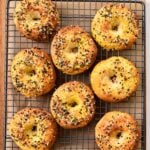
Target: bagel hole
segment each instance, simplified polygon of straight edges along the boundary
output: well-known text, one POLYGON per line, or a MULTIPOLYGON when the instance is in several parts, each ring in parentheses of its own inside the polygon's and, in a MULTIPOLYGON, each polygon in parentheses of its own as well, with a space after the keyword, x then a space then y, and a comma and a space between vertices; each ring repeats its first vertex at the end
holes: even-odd
POLYGON ((32 132, 36 132, 37 130, 37 126, 34 125, 32 128, 32 132))
POLYGON ((77 106, 77 102, 74 101, 69 104, 70 107, 74 107, 77 106))
POLYGON ((117 139, 119 139, 122 135, 121 131, 120 133, 119 131, 116 136, 117 139))
POLYGON ((37 11, 31 11, 30 13, 30 17, 31 17, 33 21, 37 21, 41 20, 41 16, 39 12, 37 11))
POLYGON ((77 53, 78 51, 78 47, 75 47, 71 49, 72 54, 73 53, 77 53))
POLYGON ((113 31, 117 31, 119 26, 120 25, 113 25, 112 28, 113 31))
POLYGON ((110 80, 114 83, 116 80, 117 76, 115 75, 114 75, 110 77, 110 80))
POLYGON ((32 20, 37 21, 41 19, 36 16, 32 18, 34 19, 32 20))
POLYGON ((35 70, 29 70, 28 73, 29 76, 34 76, 36 74, 35 70))

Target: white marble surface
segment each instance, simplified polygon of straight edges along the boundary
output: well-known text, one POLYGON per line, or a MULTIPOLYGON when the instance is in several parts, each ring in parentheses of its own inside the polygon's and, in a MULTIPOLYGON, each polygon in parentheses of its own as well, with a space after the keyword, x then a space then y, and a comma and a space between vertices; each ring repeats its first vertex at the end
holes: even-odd
POLYGON ((147 75, 146 73, 147 79, 147 96, 146 94, 147 100, 146 105, 147 109, 146 107, 147 113, 147 120, 146 118, 147 126, 147 135, 146 133, 147 139, 147 146, 146 150, 150 150, 150 114, 149 116, 150 110, 150 100, 149 102, 150 94, 150 0, 146 0, 146 65, 147 63, 146 68, 147 75))

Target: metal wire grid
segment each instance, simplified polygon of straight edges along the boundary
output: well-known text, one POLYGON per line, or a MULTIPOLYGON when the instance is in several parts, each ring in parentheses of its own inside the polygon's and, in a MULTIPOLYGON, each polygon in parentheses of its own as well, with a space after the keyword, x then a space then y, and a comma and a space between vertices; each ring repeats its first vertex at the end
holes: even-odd
MULTIPOLYGON (((141 132, 142 136, 137 150, 144 150, 146 143, 146 129, 145 120, 146 116, 145 109, 145 48, 145 7, 143 3, 135 0, 117 1, 103 1, 98 0, 90 1, 86 0, 82 1, 60 0, 61 1, 54 0, 60 12, 61 20, 60 28, 67 25, 78 25, 82 27, 90 33, 91 20, 94 16, 97 10, 103 5, 109 2, 113 2, 122 3, 131 9, 137 14, 139 21, 140 35, 135 45, 133 45, 132 50, 128 50, 120 52, 107 52, 103 50, 99 46, 99 53, 95 64, 99 61, 115 55, 119 56, 120 55, 125 57, 133 61, 136 65, 140 73, 141 81, 140 85, 138 89, 127 101, 115 104, 109 104, 99 100, 96 97, 96 113, 95 117, 91 123, 86 127, 81 129, 69 130, 65 130, 59 127, 59 136, 57 141, 53 148, 59 150, 94 150, 98 149, 98 148, 95 142, 94 133, 94 129, 96 124, 103 115, 107 112, 113 110, 118 110, 130 113, 132 115, 137 119, 141 132)), ((53 91, 46 95, 41 97, 28 99, 16 92, 12 84, 10 74, 10 68, 12 59, 17 52, 21 49, 25 48, 38 47, 42 48, 46 50, 50 53, 50 43, 38 43, 25 38, 16 30, 13 20, 13 12, 17 2, 17 0, 8 0, 7 4, 6 13, 6 35, 5 76, 5 114, 4 149, 9 150, 18 150, 18 147, 14 143, 10 137, 8 130, 8 126, 11 119, 14 114, 19 110, 23 108, 28 106, 33 107, 37 107, 49 110, 49 100, 51 95, 53 91)), ((65 75, 57 70, 57 79, 56 88, 63 83, 72 80, 77 80, 82 81, 90 85, 89 82, 89 75, 92 69, 80 75, 73 76, 65 75)))

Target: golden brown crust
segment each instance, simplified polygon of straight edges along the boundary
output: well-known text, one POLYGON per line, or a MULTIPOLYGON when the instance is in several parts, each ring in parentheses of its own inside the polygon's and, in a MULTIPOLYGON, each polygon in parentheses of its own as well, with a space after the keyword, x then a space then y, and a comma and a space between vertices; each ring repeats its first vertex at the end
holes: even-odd
POLYGON ((127 49, 131 48, 131 47, 136 40, 138 36, 139 31, 138 26, 138 22, 135 13, 134 13, 122 4, 110 4, 103 6, 96 14, 92 22, 92 28, 91 26, 92 34, 94 38, 100 46, 107 50, 120 50, 127 49))
POLYGON ((46 111, 40 109, 34 108, 25 108, 16 113, 10 123, 9 128, 9 132, 12 138, 17 145, 23 150, 49 150, 49 149, 54 143, 56 139, 57 133, 57 126, 55 121, 50 113, 46 111))
POLYGON ((27 97, 33 97, 42 95, 49 92, 54 86, 56 78, 56 76, 54 68, 50 57, 46 51, 41 50, 37 48, 32 48, 30 49, 26 49, 22 50, 14 57, 11 68, 11 72, 12 82, 16 89, 20 92, 27 97))
POLYGON ((95 102, 93 93, 89 87, 83 83, 81 82, 76 81, 73 81, 62 84, 55 92, 54 92, 50 101, 50 109, 53 116, 56 120, 59 125, 64 128, 69 129, 79 128, 85 126, 91 121, 94 116, 95 112, 95 102))
POLYGON ((56 8, 56 7, 51 0, 21 0, 16 6, 14 14, 14 21, 17 28, 25 37, 34 40, 41 41, 45 41, 50 39, 50 38, 54 33, 59 22, 59 14, 57 9, 56 8))
POLYGON ((76 26, 68 26, 63 28, 55 35, 55 36, 52 42, 51 49, 52 59, 55 66, 63 72, 67 74, 69 74, 73 75, 81 73, 90 68, 91 66, 94 62, 96 58, 97 54, 97 48, 93 40, 90 35, 81 28, 82 27, 76 26))
POLYGON ((139 75, 137 68, 135 67, 133 63, 126 59, 122 57, 118 57, 114 56, 100 62, 95 66, 91 74, 90 78, 92 87, 96 95, 101 99, 108 102, 118 102, 124 100, 128 97, 131 96, 132 93, 135 92, 140 82, 139 75))
POLYGON ((95 130, 96 143, 101 150, 134 150, 137 148, 140 137, 140 131, 138 127, 137 123, 133 117, 126 113, 121 112, 117 111, 113 111, 105 114, 97 124, 95 130))

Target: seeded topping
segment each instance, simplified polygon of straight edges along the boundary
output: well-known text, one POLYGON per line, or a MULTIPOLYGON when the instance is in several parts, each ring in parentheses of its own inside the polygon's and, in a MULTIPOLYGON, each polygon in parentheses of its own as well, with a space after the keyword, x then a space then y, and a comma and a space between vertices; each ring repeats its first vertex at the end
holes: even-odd
POLYGON ((48 54, 44 51, 40 50, 36 48, 31 48, 33 49, 26 49, 21 51, 17 54, 13 60, 11 68, 11 75, 13 84, 16 88, 17 90, 23 94, 28 97, 34 96, 38 96, 43 94, 46 93, 51 90, 51 89, 54 85, 55 79, 55 75, 54 68, 53 68, 51 60, 48 54))
POLYGON ((140 134, 138 126, 136 122, 133 117, 126 113, 114 111, 113 112, 109 112, 105 114, 97 124, 95 130, 96 141, 98 145, 101 150, 107 150, 112 149, 112 150, 116 149, 121 150, 133 150, 137 147, 140 136, 140 134))
POLYGON ((31 108, 26 108, 16 113, 10 123, 9 130, 10 134, 12 138, 18 146, 22 149, 33 149, 31 150, 43 149, 47 150, 52 146, 55 141, 57 133, 57 127, 55 122, 50 113, 47 112, 39 109, 31 108))
POLYGON ((47 40, 51 37, 54 32, 57 25, 58 25, 59 19, 59 15, 57 10, 55 6, 52 1, 46 0, 24 0, 20 2, 19 2, 16 7, 15 9, 14 16, 14 21, 16 25, 16 26, 20 31, 20 32, 28 38, 35 40, 41 41, 42 40, 47 40))
POLYGON ((77 74, 82 72, 86 70, 92 65, 96 58, 97 53, 97 49, 95 44, 94 42, 88 33, 87 33, 81 28, 77 26, 68 26, 64 28, 63 28, 57 33, 52 42, 51 50, 52 58, 53 61, 56 67, 64 72, 64 73, 69 74, 77 74))
POLYGON ((139 74, 137 69, 133 64, 133 63, 122 57, 111 57, 107 59, 98 63, 93 70, 91 74, 91 81, 92 87, 96 95, 101 99, 105 101, 112 102, 117 102, 125 99, 131 95, 137 88, 139 84, 139 74))
POLYGON ((139 32, 138 25, 135 14, 123 5, 119 4, 120 5, 114 4, 110 4, 101 8, 96 14, 92 22, 92 34, 94 38, 104 49, 109 50, 120 50, 130 48, 132 45, 136 40, 139 32))
POLYGON ((57 89, 54 93, 51 99, 50 104, 51 111, 54 118, 55 118, 59 125, 65 128, 76 128, 85 126, 93 118, 95 111, 95 103, 94 96, 91 90, 84 84, 80 82, 74 81, 72 81, 64 84, 57 89))

